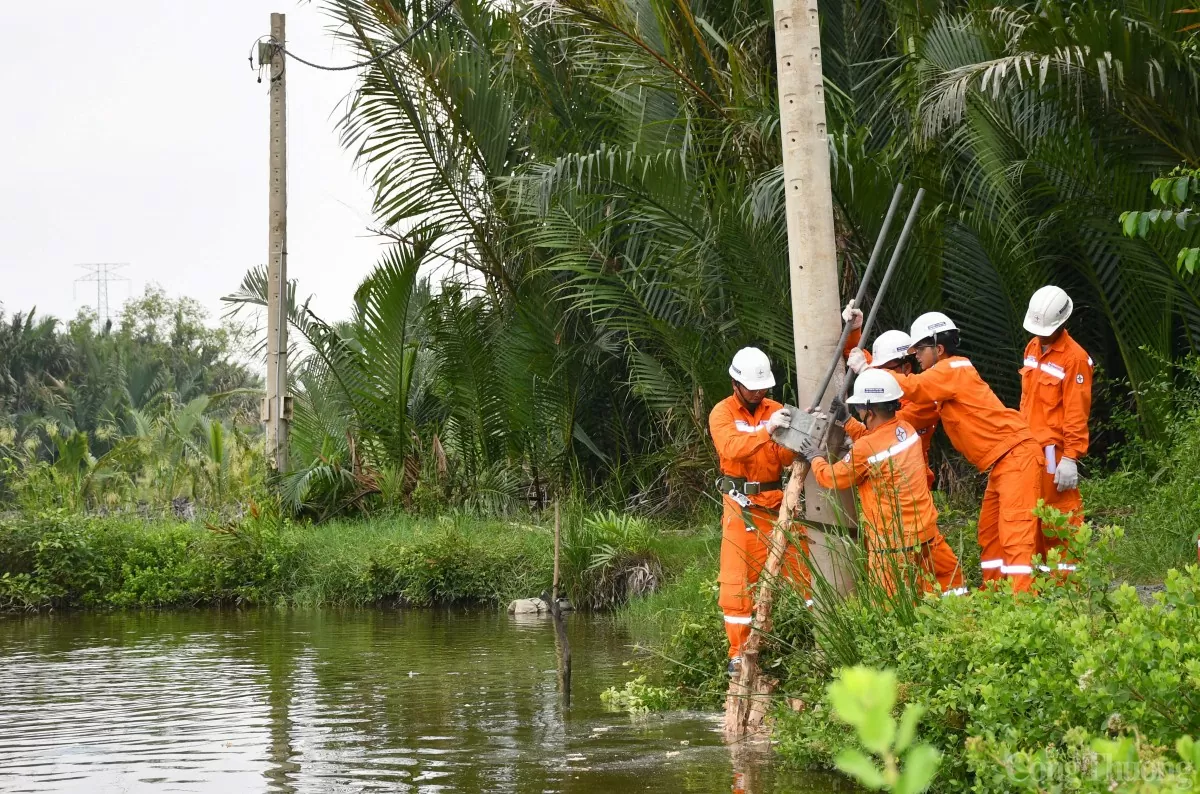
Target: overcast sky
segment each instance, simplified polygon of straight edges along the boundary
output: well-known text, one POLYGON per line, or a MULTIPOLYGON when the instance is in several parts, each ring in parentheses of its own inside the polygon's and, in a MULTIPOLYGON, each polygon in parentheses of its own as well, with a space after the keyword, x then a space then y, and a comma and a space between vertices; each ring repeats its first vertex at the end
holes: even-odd
MULTIPOLYGON (((258 83, 247 59, 255 38, 268 32, 270 11, 286 12, 288 48, 321 63, 348 63, 353 54, 334 45, 319 5, 291 0, 206 0, 197 4, 159 0, 63 0, 53 3, 6 3, 0 28, 0 92, 5 104, 0 129, 0 297, 6 313, 32 308, 65 318, 96 301, 95 284, 75 284, 82 262, 127 262, 127 282, 109 286, 113 309, 154 281, 172 294, 194 296, 216 316, 223 310, 219 298, 235 289, 248 268, 265 262, 267 247, 268 82, 258 83)), ((326 73, 288 62, 289 276, 299 279, 301 297, 315 293, 314 309, 331 319, 346 316, 354 288, 374 263, 381 244, 366 229, 371 223, 369 190, 336 138, 336 108, 353 86, 353 73, 326 73)))

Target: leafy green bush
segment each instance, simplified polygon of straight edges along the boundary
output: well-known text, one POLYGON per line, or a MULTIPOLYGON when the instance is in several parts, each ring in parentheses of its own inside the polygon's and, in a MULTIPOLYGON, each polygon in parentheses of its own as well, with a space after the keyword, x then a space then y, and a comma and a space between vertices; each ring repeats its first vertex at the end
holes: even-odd
MULTIPOLYGON (((856 643, 863 665, 896 669, 902 701, 927 703, 930 718, 925 736, 946 754, 939 785, 957 791, 973 779, 977 791, 1009 790, 975 774, 967 747, 1002 747, 1007 753, 1032 752, 1061 744, 1070 731, 1138 737, 1152 745, 1166 745, 1182 734, 1200 730, 1200 568, 1168 572, 1165 590, 1150 604, 1143 604, 1132 586, 1109 590, 1101 551, 1120 538, 1120 530, 1108 530, 1093 549, 1083 548, 1080 572, 1063 587, 1041 578, 1041 596, 1014 596, 1006 591, 979 591, 967 598, 927 599, 918 608, 915 623, 886 610, 869 611, 851 599, 843 609, 851 611, 856 643)), ((781 754, 795 763, 827 766, 848 744, 846 736, 829 723, 829 701, 819 685, 828 674, 821 654, 799 654, 792 661, 790 681, 807 708, 780 715, 781 754)), ((1081 540, 1087 542, 1092 534, 1085 527, 1081 540)))

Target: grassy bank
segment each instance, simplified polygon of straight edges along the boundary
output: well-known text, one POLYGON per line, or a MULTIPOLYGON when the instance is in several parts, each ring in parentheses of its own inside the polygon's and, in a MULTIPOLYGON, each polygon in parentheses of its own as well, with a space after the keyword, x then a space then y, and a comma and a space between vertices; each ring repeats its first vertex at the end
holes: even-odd
MULTIPOLYGON (((553 566, 553 530, 551 522, 486 520, 464 515, 430 520, 402 516, 364 521, 300 525, 261 515, 223 526, 130 517, 84 517, 64 511, 9 516, 0 523, 0 606, 7 611, 72 607, 156 607, 218 604, 357 605, 380 603, 423 605, 451 603, 502 604, 513 598, 535 596, 550 586, 553 566)), ((568 595, 581 606, 605 608, 662 585, 715 543, 712 533, 692 532, 689 527, 601 513, 569 512, 564 518, 563 573, 568 595)))

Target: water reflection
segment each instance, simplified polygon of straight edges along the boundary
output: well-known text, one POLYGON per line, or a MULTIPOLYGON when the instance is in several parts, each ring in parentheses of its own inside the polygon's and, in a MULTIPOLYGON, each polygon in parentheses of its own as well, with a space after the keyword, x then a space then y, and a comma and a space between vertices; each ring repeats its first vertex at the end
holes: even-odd
POLYGON ((565 708, 558 691, 554 632, 549 619, 525 622, 490 613, 367 611, 276 612, 272 611, 50 616, 0 620, 0 789, 18 791, 514 791, 598 792, 639 790, 763 794, 836 790, 829 780, 782 780, 761 757, 733 759, 721 742, 716 714, 675 714, 636 721, 601 709, 599 692, 624 678, 630 637, 606 618, 570 617, 569 639, 573 654, 573 704, 565 708))

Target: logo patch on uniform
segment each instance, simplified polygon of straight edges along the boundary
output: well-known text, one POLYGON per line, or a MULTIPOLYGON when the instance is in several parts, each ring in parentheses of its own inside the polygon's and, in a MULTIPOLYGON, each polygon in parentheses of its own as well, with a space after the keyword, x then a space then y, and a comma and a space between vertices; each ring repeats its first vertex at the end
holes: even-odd
POLYGON ((1077 384, 1083 384, 1085 379, 1083 375, 1081 374, 1077 374, 1076 379, 1077 384))
POLYGON ((897 441, 903 442, 907 438, 907 434, 906 430, 902 427, 896 427, 895 434, 897 441))

